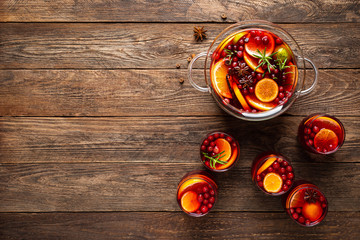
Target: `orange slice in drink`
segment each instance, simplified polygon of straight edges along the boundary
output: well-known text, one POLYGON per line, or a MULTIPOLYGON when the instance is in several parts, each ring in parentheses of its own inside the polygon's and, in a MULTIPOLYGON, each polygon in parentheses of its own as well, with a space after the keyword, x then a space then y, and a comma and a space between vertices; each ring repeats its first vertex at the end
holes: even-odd
POLYGON ((276 157, 272 157, 268 159, 267 159, 262 166, 258 169, 257 174, 258 175, 259 175, 274 163, 277 159, 276 157))
POLYGON ((295 208, 302 207, 304 204, 305 202, 304 198, 305 196, 304 192, 306 191, 296 191, 292 197, 290 201, 290 208, 295 208))
POLYGON ((265 190, 270 193, 277 193, 281 190, 283 182, 281 177, 279 174, 271 172, 266 175, 264 179, 263 184, 265 190))
MULTIPOLYGON (((255 69, 258 65, 259 59, 251 56, 244 51, 243 53, 243 57, 247 65, 253 70, 255 70, 255 69)), ((256 72, 263 73, 264 73, 264 70, 260 67, 256 69, 256 72)))
POLYGON ((222 138, 219 138, 215 140, 215 145, 219 148, 219 152, 223 152, 225 153, 221 154, 225 156, 218 160, 224 161, 228 161, 231 156, 232 152, 231 150, 231 147, 230 143, 226 140, 222 138))
POLYGON ((341 136, 342 134, 341 126, 340 126, 338 122, 331 118, 324 116, 316 118, 313 122, 312 125, 312 126, 316 126, 320 129, 327 128, 325 129, 329 129, 336 133, 337 136, 341 136))
POLYGON ((214 65, 213 66, 211 70, 211 80, 213 87, 217 93, 217 94, 230 99, 232 98, 232 96, 227 83, 226 76, 228 72, 228 68, 225 63, 225 59, 221 59, 214 65))
POLYGON ((297 83, 298 73, 297 67, 291 62, 287 63, 289 64, 285 64, 290 67, 288 69, 287 67, 284 71, 286 74, 286 79, 284 83, 284 90, 287 91, 292 91, 294 85, 295 87, 297 83))
POLYGON ((197 199, 197 195, 196 193, 192 191, 187 191, 181 198, 181 205, 185 211, 190 212, 194 212, 200 207, 200 203, 197 199))
POLYGON ((257 97, 253 94, 249 94, 245 96, 246 99, 249 104, 249 105, 258 110, 265 111, 271 110, 277 106, 274 102, 270 102, 268 103, 262 102, 256 98, 257 97))
POLYGON ((318 203, 305 203, 302 209, 302 213, 304 217, 308 219, 312 222, 317 220, 322 216, 323 210, 320 204, 320 202, 316 202, 318 203))
POLYGON ((245 48, 246 52, 250 55, 255 55, 253 54, 259 55, 258 50, 262 53, 266 50, 265 55, 267 56, 271 55, 274 50, 275 46, 275 41, 271 34, 266 32, 264 32, 263 35, 264 38, 265 36, 269 39, 268 40, 266 44, 263 41, 257 42, 256 43, 255 36, 251 36, 249 33, 249 40, 246 44, 245 42, 245 48))
MULTIPOLYGON (((235 148, 232 153, 232 155, 230 159, 228 160, 227 164, 219 165, 221 166, 217 167, 218 170, 225 169, 232 165, 236 159, 238 155, 238 151, 237 148, 235 148)), ((220 160, 222 160, 221 158, 220 160)))
POLYGON ((194 185, 199 183, 203 183, 205 181, 199 178, 193 178, 191 179, 190 179, 186 181, 182 184, 181 185, 180 189, 178 191, 178 197, 180 200, 180 197, 186 188, 187 188, 194 185))
POLYGON ((245 99, 240 91, 237 86, 236 83, 233 83, 232 86, 234 92, 242 107, 246 110, 250 111, 251 109, 245 99))
POLYGON ((278 95, 279 89, 277 83, 273 80, 268 78, 264 78, 257 83, 255 87, 255 96, 262 102, 272 102, 278 95))
POLYGON ((322 129, 315 135, 314 140, 314 144, 315 148, 325 149, 329 150, 333 150, 328 148, 331 144, 333 149, 338 146, 338 138, 336 134, 332 130, 326 129, 322 129))

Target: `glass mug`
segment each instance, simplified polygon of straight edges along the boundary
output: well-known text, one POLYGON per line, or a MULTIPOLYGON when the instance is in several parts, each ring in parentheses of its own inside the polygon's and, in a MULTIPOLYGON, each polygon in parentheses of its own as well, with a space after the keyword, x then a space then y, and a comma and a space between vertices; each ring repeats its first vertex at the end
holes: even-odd
POLYGON ((209 92, 221 108, 229 114, 240 119, 251 121, 260 121, 273 118, 285 112, 295 101, 299 96, 303 96, 311 92, 316 87, 318 76, 318 70, 312 61, 304 57, 302 51, 297 43, 289 33, 280 27, 270 22, 259 20, 252 20, 237 23, 230 26, 223 30, 214 40, 207 51, 196 55, 189 64, 188 69, 188 77, 191 84, 194 88, 202 92, 209 92), (193 79, 192 74, 193 64, 201 57, 205 57, 204 72, 206 87, 202 87, 196 84, 193 79), (305 83, 306 73, 305 62, 309 62, 313 69, 315 74, 311 86, 305 89, 305 83), (254 83, 251 87, 240 83, 248 81, 247 77, 254 83), (235 77, 229 77, 229 73, 236 73, 235 77), (244 75, 244 68, 239 68, 244 66, 247 71, 247 75, 244 75), (265 58, 270 59, 269 64, 266 64, 265 58), (271 68, 274 66, 279 69, 271 68), (219 91, 221 88, 223 92, 219 91))

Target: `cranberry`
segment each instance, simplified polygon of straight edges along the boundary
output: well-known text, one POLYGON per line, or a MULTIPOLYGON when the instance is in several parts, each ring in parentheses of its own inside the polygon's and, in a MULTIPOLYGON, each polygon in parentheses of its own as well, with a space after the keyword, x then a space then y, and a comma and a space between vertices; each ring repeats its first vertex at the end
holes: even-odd
POLYGON ((204 201, 203 199, 203 204, 206 204, 204 205, 208 204, 209 200, 205 199, 204 201))
POLYGON ((232 65, 230 65, 234 68, 238 66, 238 62, 234 62, 236 61, 232 62, 232 65))
POLYGON ((202 194, 199 194, 197 200, 198 198, 198 202, 201 202, 199 203, 203 202, 204 198, 202 194))
POLYGON ((273 167, 268 167, 268 172, 273 172, 274 171, 273 167))
POLYGON ((290 165, 286 167, 286 169, 289 173, 290 172, 293 170, 291 166, 290 165))
POLYGON ((295 211, 294 208, 290 208, 290 212, 292 215, 295 211))
POLYGON ((206 146, 204 145, 201 146, 201 151, 205 151, 206 150, 206 146))
POLYGON ((209 188, 206 186, 205 185, 202 189, 203 192, 205 193, 209 191, 209 188))
POLYGON ((220 133, 219 135, 219 133, 216 133, 213 135, 215 139, 219 138, 220 133))
POLYGON ((238 51, 243 51, 244 49, 244 47, 243 46, 239 46, 238 49, 238 51))
POLYGON ((206 192, 205 194, 204 192, 204 198, 207 199, 210 197, 210 194, 206 192))
POLYGON ((246 43, 250 42, 249 41, 249 38, 245 38, 244 41, 246 43))
POLYGON ((278 103, 279 103, 280 99, 277 97, 276 99, 275 97, 275 102, 278 103))
POLYGON ((332 144, 329 144, 328 148, 329 150, 333 150, 333 148, 334 148, 332 144))
POLYGON ((288 190, 288 186, 287 185, 283 185, 282 189, 284 190, 282 191, 287 191, 288 190))
POLYGON ((234 56, 236 57, 233 57, 233 61, 236 62, 240 61, 239 60, 238 57, 234 56))
POLYGON ((302 212, 302 208, 298 207, 300 208, 296 208, 296 212, 300 214, 302 212))
POLYGON ((287 174, 287 178, 292 179, 294 176, 295 175, 291 172, 290 172, 288 173, 287 174))
POLYGON ((280 173, 285 173, 286 171, 287 170, 283 167, 281 168, 280 169, 280 173))
POLYGON ((242 39, 240 39, 238 43, 240 45, 244 45, 244 40, 242 39))
POLYGON ((227 53, 224 49, 221 53, 221 57, 225 58, 228 54, 227 53))
POLYGON ((238 50, 238 46, 236 45, 234 45, 233 48, 234 51, 237 51, 238 50))
POLYGON ((290 186, 292 183, 293 182, 289 179, 287 180, 286 180, 285 184, 286 182, 286 185, 290 186))
POLYGON ((282 44, 282 42, 283 42, 281 38, 276 38, 275 42, 277 43, 275 44, 279 44, 277 45, 282 44))
POLYGON ((230 144, 232 142, 232 138, 228 137, 226 137, 226 142, 227 140, 230 144))
POLYGON ((308 142, 308 143, 311 147, 313 144, 313 140, 309 139, 308 142))
POLYGON ((214 203, 215 202, 215 198, 214 197, 210 197, 209 201, 210 203, 214 203))
POLYGON ((232 45, 228 45, 227 48, 228 50, 232 50, 233 48, 233 46, 232 45))
POLYGON ((218 147, 216 145, 213 150, 213 153, 218 154, 220 151, 218 147))
MULTIPOLYGON (((262 68, 264 70, 268 69, 267 68, 267 65, 263 65, 262 68)), ((268 77, 268 75, 265 76, 268 77)))
POLYGON ((266 174, 264 173, 266 172, 262 172, 261 175, 262 178, 264 178, 266 174))
POLYGON ((282 165, 285 167, 289 165, 287 161, 283 161, 282 165))
POLYGON ((249 87, 249 91, 250 93, 254 93, 254 87, 249 87))
POLYGON ((277 161, 280 163, 284 162, 283 161, 283 159, 279 158, 277 161))
POLYGON ((319 147, 317 147, 316 150, 317 152, 321 152, 321 148, 319 147))
POLYGON ((257 73, 256 78, 258 79, 256 80, 261 80, 263 78, 261 73, 257 73))
POLYGON ((205 165, 208 167, 210 167, 210 165, 209 161, 205 161, 205 165))
POLYGON ((225 134, 224 133, 220 133, 220 138, 224 138, 225 136, 225 134))
POLYGON ((210 146, 214 147, 215 146, 215 142, 210 142, 210 146))
POLYGON ((204 204, 201 208, 201 212, 204 213, 208 212, 208 207, 205 205, 204 204))
POLYGON ((298 222, 302 224, 305 222, 305 218, 302 216, 301 216, 298 218, 298 222))
POLYGON ((278 169, 280 166, 280 164, 276 161, 272 164, 274 169, 278 169))
POLYGON ((322 208, 326 208, 327 204, 326 206, 326 203, 322 203, 321 207, 322 205, 322 208))
POLYGON ((245 90, 244 88, 242 92, 244 95, 248 95, 248 91, 245 87, 245 90))
POLYGON ((212 157, 214 157, 216 154, 213 152, 211 152, 210 155, 212 157))
POLYGON ((234 148, 238 147, 236 146, 238 145, 234 142, 230 145, 234 148))
POLYGON ((265 35, 262 39, 263 44, 266 45, 269 43, 269 38, 266 36, 265 35))
POLYGON ((213 204, 210 203, 209 202, 207 206, 209 209, 213 207, 213 204))
POLYGON ((264 33, 260 30, 255 31, 257 32, 257 35, 262 36, 263 34, 264 33))
POLYGON ((274 71, 275 74, 278 74, 279 72, 278 68, 277 70, 276 68, 274 71))
POLYGON ((201 212, 202 211, 198 210, 197 209, 196 214, 200 215, 198 214, 201 214, 201 212))
POLYGON ((239 50, 236 55, 238 58, 242 58, 243 56, 243 51, 239 50))
POLYGON ((204 140, 203 143, 203 145, 207 146, 209 143, 209 141, 208 140, 204 140))
POLYGON ((260 36, 256 36, 255 38, 254 36, 254 41, 256 45, 260 45, 261 44, 261 40, 260 36))
POLYGON ((250 32, 251 36, 253 36, 257 33, 255 32, 257 31, 253 30, 251 31, 250 32))
POLYGON ((311 138, 313 139, 315 137, 315 133, 313 132, 311 132, 310 137, 311 138))
POLYGON ((310 225, 311 221, 310 223, 310 220, 306 219, 305 222, 306 225, 310 225))
POLYGON ((322 202, 326 201, 325 200, 325 197, 324 196, 320 196, 319 200, 322 202))
POLYGON ((293 213, 292 216, 294 219, 298 219, 299 216, 298 213, 293 213))
POLYGON ((308 128, 305 128, 304 131, 305 134, 309 135, 311 132, 312 131, 308 128))
POLYGON ((308 140, 309 138, 308 134, 307 136, 306 134, 304 137, 305 140, 308 140))
POLYGON ((207 148, 208 152, 212 152, 213 151, 213 147, 211 146, 210 146, 207 148))
POLYGON ((287 177, 285 174, 282 174, 281 177, 284 181, 288 178, 287 177))
POLYGON ((210 142, 214 140, 214 136, 212 135, 211 134, 208 138, 209 142, 210 142))
POLYGON ((257 175, 256 178, 257 181, 261 181, 262 179, 260 175, 257 175))
POLYGON ((280 92, 278 95, 278 96, 280 99, 284 98, 284 93, 280 92))
POLYGON ((312 131, 315 133, 319 132, 319 128, 317 126, 313 126, 312 131))
POLYGON ((215 195, 215 191, 214 190, 210 190, 210 195, 214 196, 215 195))
POLYGON ((282 75, 282 78, 281 76, 282 80, 286 80, 287 79, 286 75, 282 75))
POLYGON ((257 183, 259 187, 263 187, 263 182, 262 181, 258 181, 257 183))
POLYGON ((276 75, 273 73, 272 75, 271 73, 271 78, 274 79, 276 79, 276 75))

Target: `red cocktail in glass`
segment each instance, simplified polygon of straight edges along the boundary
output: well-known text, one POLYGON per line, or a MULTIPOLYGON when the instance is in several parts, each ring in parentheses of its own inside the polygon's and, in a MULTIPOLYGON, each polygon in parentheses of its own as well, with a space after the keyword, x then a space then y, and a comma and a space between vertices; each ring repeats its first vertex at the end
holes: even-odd
POLYGON ((313 153, 322 154, 330 154, 335 152, 343 145, 345 138, 345 131, 342 123, 336 118, 326 114, 314 114, 307 117, 300 123, 298 131, 298 137, 301 144, 306 150, 313 153))
POLYGON ((235 138, 228 134, 223 132, 212 132, 205 137, 202 142, 200 148, 200 156, 202 161, 206 168, 212 171, 219 172, 226 171, 233 167, 235 163, 238 159, 240 155, 240 148, 238 142, 235 138))
POLYGON ((290 189, 293 184, 294 177, 294 173, 293 168, 289 160, 280 154, 272 152, 268 152, 258 155, 253 162, 252 169, 252 179, 255 184, 263 191, 268 194, 273 195, 281 195, 285 193, 290 189))
POLYGON ((216 201, 217 197, 217 185, 214 179, 208 172, 198 170, 190 172, 183 177, 178 185, 177 192, 177 200, 180 207, 184 212, 191 216, 196 217, 200 217, 206 215, 213 207, 216 201))
POLYGON ((328 209, 328 204, 327 200, 322 192, 314 185, 306 181, 295 181, 294 186, 286 195, 283 195, 282 200, 283 205, 286 211, 292 219, 302 226, 308 226, 306 227, 314 226, 320 223, 325 217, 327 213, 328 209))

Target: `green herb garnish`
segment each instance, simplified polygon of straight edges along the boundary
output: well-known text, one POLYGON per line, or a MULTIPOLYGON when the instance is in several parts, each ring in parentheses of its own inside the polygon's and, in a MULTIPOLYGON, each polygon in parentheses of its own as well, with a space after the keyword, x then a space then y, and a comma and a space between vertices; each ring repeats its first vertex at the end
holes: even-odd
POLYGON ((207 154, 208 153, 203 152, 201 153, 205 156, 204 157, 209 159, 210 167, 215 169, 215 167, 216 169, 215 164, 218 163, 223 165, 228 163, 225 161, 221 161, 220 159, 224 157, 227 154, 222 154, 226 151, 223 151, 217 154, 212 157, 207 154))
MULTIPOLYGON (((272 57, 278 52, 275 52, 268 56, 266 56, 266 46, 263 53, 262 54, 258 48, 257 51, 259 54, 260 55, 254 54, 253 55, 253 56, 260 59, 259 61, 259 65, 253 70, 255 71, 260 67, 267 65, 268 72, 269 72, 270 74, 271 70, 270 68, 274 68, 275 70, 275 66, 271 64, 269 60, 272 60, 272 57)), ((264 76, 265 72, 263 75, 264 76)))

